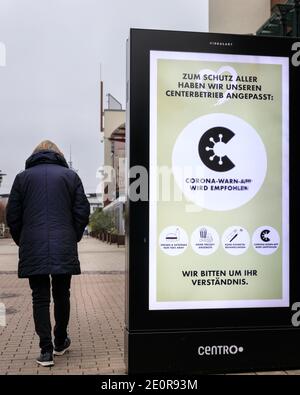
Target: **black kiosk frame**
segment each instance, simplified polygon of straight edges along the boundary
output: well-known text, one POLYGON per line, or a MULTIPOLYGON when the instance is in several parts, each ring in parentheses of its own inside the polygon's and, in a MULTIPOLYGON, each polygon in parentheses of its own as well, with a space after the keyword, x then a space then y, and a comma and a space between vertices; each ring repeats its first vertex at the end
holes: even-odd
MULTIPOLYGON (((289 228, 290 251, 289 268, 289 307, 255 308, 170 310, 149 310, 149 202, 128 200, 126 211, 127 223, 126 256, 126 306, 125 357, 128 373, 201 373, 255 370, 274 370, 300 367, 300 327, 292 326, 292 306, 300 300, 300 266, 297 261, 296 221, 299 216, 299 206, 296 202, 296 149, 300 146, 299 137, 300 124, 298 90, 300 83, 300 68, 292 64, 293 48, 296 39, 166 31, 131 29, 128 44, 127 69, 127 121, 126 140, 129 169, 135 166, 143 166, 149 171, 150 118, 149 109, 150 79, 150 50, 198 53, 210 53, 284 57, 289 59, 289 112, 290 148, 289 152, 290 176, 289 184, 290 196, 289 209, 291 214, 289 228), (214 355, 199 355, 199 347, 207 347, 216 346, 214 355), (222 353, 222 346, 243 348, 243 352, 222 353)), ((132 178, 128 180, 130 192, 130 182, 136 179, 132 178)))

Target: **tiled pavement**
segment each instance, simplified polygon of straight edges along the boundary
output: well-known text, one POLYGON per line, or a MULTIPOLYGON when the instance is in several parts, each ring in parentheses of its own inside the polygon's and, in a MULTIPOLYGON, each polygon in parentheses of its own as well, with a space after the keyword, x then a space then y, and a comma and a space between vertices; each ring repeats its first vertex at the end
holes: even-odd
POLYGON ((31 294, 27 280, 18 280, 15 274, 1 274, 0 279, 0 300, 6 304, 7 314, 7 327, 0 327, 0 374, 58 374, 62 375, 71 374, 125 374, 125 368, 123 360, 124 293, 124 274, 84 274, 80 276, 74 276, 72 280, 72 290, 70 328, 69 330, 72 341, 71 349, 63 356, 55 358, 55 366, 51 368, 39 367, 35 362, 35 358, 38 354, 38 339, 34 331, 32 316, 32 309, 31 294))
MULTIPOLYGON (((126 374, 123 360, 124 340, 123 334, 124 320, 124 249, 119 249, 92 239, 85 240, 80 244, 80 250, 83 273, 81 276, 73 276, 71 296, 71 314, 69 331, 72 341, 71 349, 63 356, 55 358, 55 367, 49 368, 40 367, 35 363, 35 359, 39 352, 38 339, 34 331, 32 316, 31 292, 27 280, 21 280, 17 278, 16 269, 17 250, 11 242, 0 240, 0 303, 6 303, 7 323, 6 327, 0 327, 0 374, 43 375, 65 375, 126 374)), ((300 375, 300 370, 248 374, 293 375, 300 375)))
POLYGON ((125 374, 125 366, 123 360, 124 340, 123 336, 124 318, 124 248, 106 244, 90 238, 84 238, 79 246, 81 266, 83 274, 79 276, 73 276, 71 290, 71 312, 69 332, 72 342, 71 349, 63 356, 55 358, 55 367, 49 368, 40 367, 35 363, 35 359, 39 352, 38 339, 34 331, 32 316, 31 290, 26 279, 18 279, 16 274, 17 266, 17 248, 11 240, 0 240, 0 303, 4 303, 6 307, 6 327, 0 327, 0 374, 52 374, 56 375, 77 374, 125 374))

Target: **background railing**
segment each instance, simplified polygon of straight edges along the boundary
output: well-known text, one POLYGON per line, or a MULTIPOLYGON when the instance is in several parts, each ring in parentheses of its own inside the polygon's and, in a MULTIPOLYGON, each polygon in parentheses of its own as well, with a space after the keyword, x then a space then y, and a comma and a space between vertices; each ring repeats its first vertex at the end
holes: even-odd
POLYGON ((272 7, 272 14, 271 16, 256 33, 258 35, 277 36, 300 37, 300 0, 290 0, 283 2, 279 2, 272 7))

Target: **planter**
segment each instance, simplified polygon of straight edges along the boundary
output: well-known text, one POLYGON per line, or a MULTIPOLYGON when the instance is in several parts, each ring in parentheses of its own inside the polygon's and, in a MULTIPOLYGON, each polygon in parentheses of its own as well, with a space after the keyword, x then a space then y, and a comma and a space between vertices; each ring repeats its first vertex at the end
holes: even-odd
POLYGON ((118 236, 117 234, 109 233, 109 238, 108 242, 111 244, 119 242, 118 241, 118 236))
POLYGON ((117 243, 118 247, 121 245, 125 245, 125 235, 117 235, 117 243))

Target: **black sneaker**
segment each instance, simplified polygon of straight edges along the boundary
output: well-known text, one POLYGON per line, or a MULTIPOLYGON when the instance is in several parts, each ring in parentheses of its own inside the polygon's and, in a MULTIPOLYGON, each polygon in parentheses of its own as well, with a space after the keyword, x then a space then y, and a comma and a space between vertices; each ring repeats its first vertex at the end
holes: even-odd
POLYGON ((46 353, 41 353, 39 357, 37 358, 36 362, 40 365, 44 367, 49 367, 54 365, 53 354, 52 352, 44 352, 46 353))
POLYGON ((69 348, 71 344, 71 341, 69 337, 68 336, 65 340, 64 344, 61 346, 55 346, 53 354, 57 356, 62 356, 69 348))

